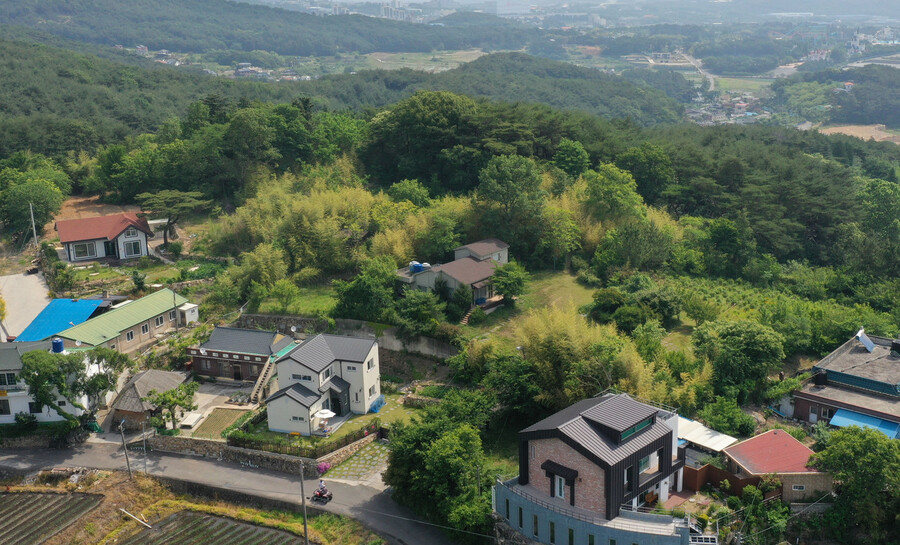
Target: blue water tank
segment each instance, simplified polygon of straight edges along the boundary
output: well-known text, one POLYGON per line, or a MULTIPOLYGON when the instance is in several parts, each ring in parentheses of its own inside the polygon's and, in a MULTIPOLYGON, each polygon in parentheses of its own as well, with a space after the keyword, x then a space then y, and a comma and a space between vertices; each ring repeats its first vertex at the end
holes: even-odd
POLYGON ((62 339, 58 338, 54 338, 52 341, 52 353, 62 353, 64 350, 64 343, 62 339))

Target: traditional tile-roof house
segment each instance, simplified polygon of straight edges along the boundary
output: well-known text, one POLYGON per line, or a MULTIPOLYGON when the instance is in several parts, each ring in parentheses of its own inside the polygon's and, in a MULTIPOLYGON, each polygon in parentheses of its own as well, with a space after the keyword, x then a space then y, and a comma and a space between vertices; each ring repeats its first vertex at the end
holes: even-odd
POLYGON ((266 399, 269 430, 286 433, 297 432, 308 436, 316 432, 322 420, 314 415, 321 409, 329 409, 339 417, 350 413, 363 414, 369 411, 380 395, 380 374, 377 342, 372 339, 320 334, 295 347, 277 360, 278 385, 280 389, 266 399))
POLYGON ((157 341, 157 335, 173 330, 179 325, 184 325, 197 321, 197 306, 189 303, 187 299, 169 289, 163 289, 138 299, 121 304, 109 311, 59 333, 58 336, 64 340, 67 347, 82 346, 104 346, 128 354, 139 350, 157 341))
POLYGON ((17 342, 29 342, 40 341, 49 339, 61 331, 82 323, 101 312, 109 304, 101 299, 54 299, 45 307, 16 339, 17 342))
POLYGON ((519 478, 497 484, 494 489, 495 511, 514 529, 539 543, 645 543, 682 545, 688 543, 690 529, 687 521, 664 516, 636 512, 641 505, 667 501, 670 489, 681 490, 684 455, 677 447, 678 416, 673 409, 656 407, 636 400, 625 394, 606 393, 597 397, 581 401, 519 432, 519 478))
POLYGON ((153 391, 162 392, 171 390, 190 379, 189 373, 167 371, 151 369, 139 372, 132 377, 121 390, 111 406, 113 413, 113 423, 117 425, 124 420, 126 429, 141 429, 141 424, 159 412, 156 406, 144 399, 153 391))
POLYGON ((480 304, 495 295, 491 281, 495 268, 508 262, 508 244, 497 239, 491 238, 455 248, 455 260, 448 263, 433 266, 412 261, 408 267, 397 270, 400 281, 418 289, 434 290, 437 282, 443 281, 451 294, 461 285, 470 286, 473 292, 473 302, 480 304))
POLYGON ((256 380, 268 362, 277 356, 283 355, 295 345, 290 337, 275 332, 217 326, 212 332, 208 341, 199 346, 187 349, 192 359, 192 370, 199 375, 221 377, 236 380, 256 380))
POLYGON ((137 258, 148 255, 147 238, 154 236, 145 217, 132 213, 123 213, 113 215, 58 221, 55 227, 65 248, 68 261, 73 262, 109 257, 119 259, 137 258))
POLYGON ((874 428, 893 438, 900 438, 900 341, 882 337, 869 336, 861 329, 857 334, 824 358, 813 367, 814 376, 812 381, 793 394, 793 417, 812 423, 823 420, 837 427, 855 425, 874 428))
POLYGON ((832 489, 832 480, 828 474, 807 467, 812 451, 784 430, 774 429, 723 449, 730 471, 740 478, 751 477, 763 477, 767 475, 776 475, 782 484, 782 499, 787 502, 796 501, 817 492, 826 492, 832 489))

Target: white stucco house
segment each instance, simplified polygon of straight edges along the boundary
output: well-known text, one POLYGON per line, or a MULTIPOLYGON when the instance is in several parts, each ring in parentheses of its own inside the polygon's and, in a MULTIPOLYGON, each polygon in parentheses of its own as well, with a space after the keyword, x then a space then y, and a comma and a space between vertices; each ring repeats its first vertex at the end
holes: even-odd
POLYGON ((320 334, 299 345, 276 361, 278 390, 266 399, 269 430, 284 433, 296 432, 305 435, 311 435, 319 429, 323 420, 314 416, 320 409, 329 409, 339 417, 351 414, 366 414, 380 396, 380 379, 378 345, 374 339, 320 334))
POLYGON ((134 213, 122 213, 113 215, 58 221, 55 226, 65 250, 66 259, 70 262, 86 261, 103 258, 126 259, 139 258, 149 254, 147 239, 154 236, 146 219, 134 213))
MULTIPOLYGON (((23 368, 22 356, 30 351, 63 352, 63 345, 60 340, 48 341, 30 342, 0 343, 0 424, 14 423, 16 413, 25 413, 34 415, 38 422, 56 422, 65 419, 52 408, 36 403, 27 386, 20 376, 23 368)), ((108 404, 114 393, 109 391, 102 399, 89 400, 86 395, 75 400, 82 406, 92 409, 108 404)), ((62 395, 57 395, 57 402, 61 409, 75 416, 80 416, 84 411, 70 404, 62 395)), ((90 365, 87 370, 88 376, 93 376, 101 371, 98 365, 90 365)))

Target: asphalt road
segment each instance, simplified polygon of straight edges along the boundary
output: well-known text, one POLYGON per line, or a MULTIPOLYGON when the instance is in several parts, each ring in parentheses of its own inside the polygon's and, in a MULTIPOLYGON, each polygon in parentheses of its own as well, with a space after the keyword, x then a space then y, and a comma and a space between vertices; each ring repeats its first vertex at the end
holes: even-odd
POLYGON ((42 274, 36 274, 28 275, 21 273, 12 275, 0 276, 0 294, 6 302, 6 318, 2 323, 3 342, 7 336, 18 336, 44 308, 49 303, 48 290, 42 274))
MULTIPOLYGON (((238 491, 256 496, 300 503, 300 480, 298 476, 259 469, 254 469, 231 463, 196 457, 151 452, 147 458, 148 473, 238 491)), ((354 518, 395 545, 450 545, 454 543, 437 528, 417 519, 415 515, 392 500, 389 492, 361 485, 332 482, 328 485, 335 498, 321 509, 354 518)), ((22 472, 30 472, 59 466, 125 470, 126 464, 121 446, 101 443, 87 443, 65 450, 42 449, 38 450, 0 449, 0 467, 22 472)), ((129 452, 133 470, 142 471, 144 466, 143 455, 139 452, 129 452)), ((307 479, 304 483, 308 497, 317 485, 318 479, 307 479)))

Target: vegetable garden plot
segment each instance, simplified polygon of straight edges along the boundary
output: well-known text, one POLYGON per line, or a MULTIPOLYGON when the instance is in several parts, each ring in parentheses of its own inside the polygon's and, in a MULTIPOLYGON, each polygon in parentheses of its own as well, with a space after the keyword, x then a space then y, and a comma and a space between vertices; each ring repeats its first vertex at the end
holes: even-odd
POLYGON ((0 496, 0 540, 5 545, 39 545, 69 526, 100 503, 102 496, 86 494, 24 493, 9 493, 0 496))
POLYGON ((299 545, 303 539, 285 532, 261 527, 224 518, 185 511, 181 511, 155 524, 153 529, 146 529, 120 543, 124 545, 299 545))

